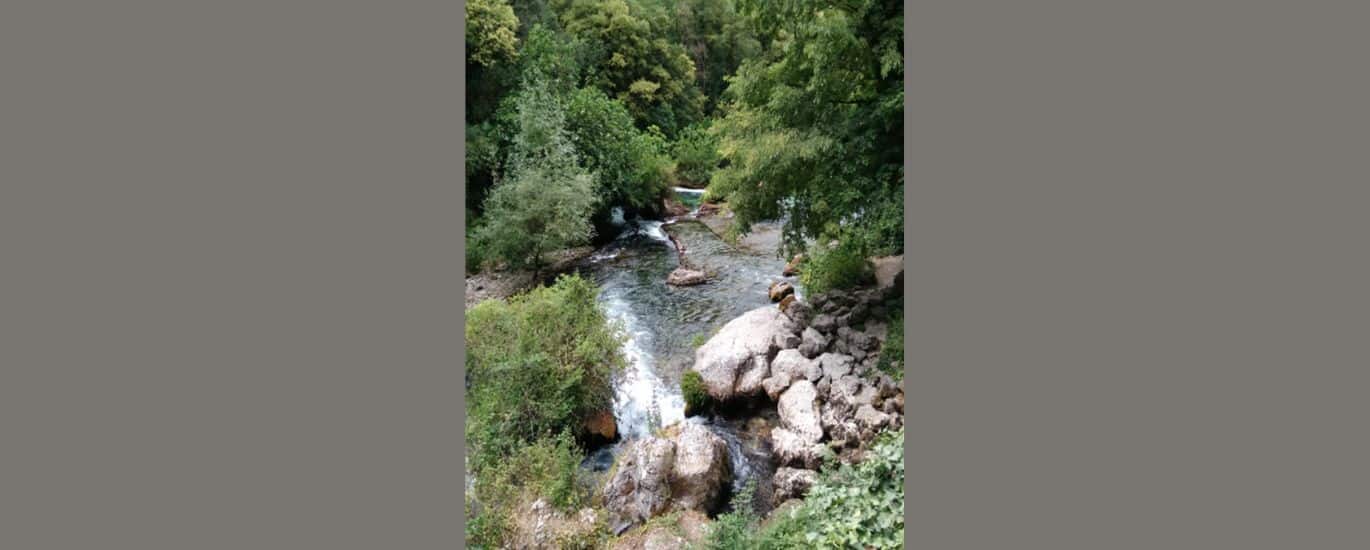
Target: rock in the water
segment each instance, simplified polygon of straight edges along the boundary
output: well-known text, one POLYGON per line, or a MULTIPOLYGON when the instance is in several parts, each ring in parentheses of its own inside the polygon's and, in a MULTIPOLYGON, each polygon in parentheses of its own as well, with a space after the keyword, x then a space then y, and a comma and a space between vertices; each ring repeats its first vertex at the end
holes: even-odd
POLYGON ((821 354, 828 347, 828 338, 813 328, 809 327, 804 329, 801 339, 801 344, 797 347, 800 353, 809 358, 813 358, 821 354))
POLYGON ((817 480, 817 473, 812 470, 782 467, 777 469, 773 479, 774 490, 773 497, 776 501, 783 501, 792 498, 802 497, 817 480))
POLYGON ((793 285, 788 282, 782 281, 771 284, 768 290, 768 296, 772 302, 778 302, 787 296, 792 295, 794 291, 793 285))
POLYGON ((675 444, 667 439, 648 437, 633 442, 620 457, 613 476, 603 488, 604 506, 611 513, 610 527, 616 531, 623 526, 638 523, 665 511, 670 503, 671 489, 669 478, 675 462, 675 444))
MULTIPOLYGON (((792 323, 774 307, 765 306, 747 312, 724 325, 720 331, 695 351, 695 362, 692 368, 700 374, 710 396, 716 400, 725 401, 737 397, 739 385, 750 386, 752 379, 740 380, 744 372, 751 373, 757 368, 754 358, 760 357, 762 361, 768 361, 777 348, 775 335, 794 332, 792 323)), ((760 388, 760 383, 766 376, 764 372, 760 372, 760 377, 755 377, 752 392, 760 388)))
POLYGON ((779 352, 771 364, 771 370, 772 374, 784 372, 789 375, 792 380, 806 379, 812 382, 817 380, 821 373, 818 363, 803 356, 798 350, 786 349, 779 352))
POLYGON ((782 273, 783 276, 792 276, 797 274, 799 270, 799 267, 802 263, 804 259, 804 255, 802 254, 797 254, 784 266, 782 273))
POLYGON ((782 426, 799 436, 809 443, 817 443, 823 438, 823 431, 820 421, 818 407, 816 401, 817 391, 812 383, 807 380, 799 380, 794 382, 780 396, 777 408, 781 421, 782 426))
POLYGON ((785 428, 777 428, 771 431, 772 448, 779 464, 811 469, 817 469, 822 462, 825 446, 820 443, 809 442, 804 438, 785 428))
POLYGON ((671 508, 677 510, 697 510, 711 512, 717 511, 723 486, 731 480, 727 445, 721 438, 702 425, 692 422, 683 422, 675 439, 675 459, 671 474, 671 508))
POLYGON ((841 377, 851 372, 853 368, 854 361, 852 357, 836 353, 823 353, 817 360, 824 376, 836 381, 841 377))
POLYGON ((707 274, 703 271, 691 269, 681 266, 671 272, 668 276, 667 283, 674 286, 691 286, 704 283, 707 279, 707 274))
POLYGON ((781 312, 786 312, 789 308, 796 300, 795 295, 792 293, 783 298, 780 302, 778 306, 781 312))
POLYGON ((773 373, 773 376, 763 381, 763 388, 771 400, 777 400, 782 392, 786 390, 792 382, 791 376, 786 372, 773 373))

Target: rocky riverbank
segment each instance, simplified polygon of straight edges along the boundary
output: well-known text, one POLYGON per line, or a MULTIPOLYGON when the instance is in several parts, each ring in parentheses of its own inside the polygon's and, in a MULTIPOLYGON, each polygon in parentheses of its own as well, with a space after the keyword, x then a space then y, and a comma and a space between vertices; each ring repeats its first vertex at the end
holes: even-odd
MULTIPOLYGON (((771 288, 771 299, 781 303, 753 309, 730 321, 696 350, 692 371, 698 374, 715 410, 743 411, 744 416, 773 406, 779 419, 775 426, 766 426, 774 470, 765 489, 773 506, 802 496, 817 479, 817 470, 827 458, 856 463, 879 433, 903 426, 904 389, 901 382, 876 368, 887 331, 884 321, 902 297, 898 284, 902 277, 884 276, 877 287, 825 293, 802 301, 778 283, 771 288)), ((616 463, 601 494, 615 534, 669 512, 717 513, 721 509, 731 476, 725 443, 693 418, 653 436, 632 441, 616 463)))

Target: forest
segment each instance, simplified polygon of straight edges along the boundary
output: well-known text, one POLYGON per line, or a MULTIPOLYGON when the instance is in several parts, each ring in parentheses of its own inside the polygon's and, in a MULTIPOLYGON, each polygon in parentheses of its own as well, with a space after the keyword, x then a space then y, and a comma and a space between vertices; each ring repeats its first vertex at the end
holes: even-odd
MULTIPOLYGON (((469 0, 466 4, 466 257, 468 278, 483 273, 533 273, 529 287, 467 304, 467 543, 475 548, 667 548, 899 548, 903 547, 902 296, 876 274, 870 259, 903 255, 903 3, 877 0, 469 0), (715 290, 654 289, 652 301, 612 302, 618 272, 559 268, 555 257, 572 249, 626 251, 624 221, 684 218, 680 198, 702 191, 703 211, 720 211, 728 243, 769 227, 777 242, 756 260, 730 258, 699 269, 715 290), (781 363, 792 358, 796 374, 774 392, 715 390, 704 365, 719 332, 747 331, 723 320, 764 314, 777 329, 763 334, 768 384, 779 384, 781 363), (777 436, 728 411, 765 409, 777 433, 799 432, 785 404, 810 391, 816 434, 791 455, 777 436), (646 368, 655 385, 645 433, 630 433, 625 372, 646 368), (619 492, 624 471, 663 460, 674 465, 663 497, 640 496, 649 484, 636 476, 619 492), (766 435, 765 474, 747 474, 746 443, 733 443, 728 421, 766 435), (743 265, 779 265, 792 258, 794 282, 738 278, 743 265), (671 310, 682 300, 695 300, 721 312, 712 325, 671 310), (742 315, 745 302, 721 295, 743 289, 765 304, 767 291, 779 303, 742 315), (664 421, 670 399, 685 399, 688 421, 664 421), (845 399, 848 407, 819 422, 819 408, 845 399), (643 340, 628 346, 636 325, 657 317, 643 340), (668 442, 673 460, 660 457, 651 442, 668 442), (615 442, 603 469, 587 467, 608 452, 605 441, 615 442), (797 373, 812 370, 812 384, 797 373)), ((707 263, 715 246, 706 232, 638 223, 641 234, 662 234, 673 249, 654 245, 651 262, 671 249, 685 267, 687 249, 707 263)), ((631 269, 659 269, 639 258, 631 269)))

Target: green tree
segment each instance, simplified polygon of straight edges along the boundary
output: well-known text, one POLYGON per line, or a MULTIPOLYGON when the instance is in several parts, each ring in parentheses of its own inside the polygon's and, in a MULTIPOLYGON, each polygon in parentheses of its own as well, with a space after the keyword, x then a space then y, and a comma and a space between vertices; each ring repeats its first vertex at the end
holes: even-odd
POLYGON ((711 194, 727 198, 742 232, 759 220, 785 219, 783 237, 788 252, 805 249, 806 241, 839 239, 862 255, 902 252, 903 182, 903 111, 902 4, 887 0, 832 1, 828 0, 789 0, 777 2, 743 1, 740 8, 770 34, 770 47, 763 56, 743 62, 729 84, 730 101, 721 108, 725 114, 713 127, 719 138, 719 152, 726 167, 715 172, 710 185, 711 194))
POLYGON ((587 78, 589 83, 605 91, 624 103, 642 129, 655 125, 667 136, 673 137, 675 132, 701 117, 704 98, 695 84, 695 67, 683 47, 668 40, 661 25, 654 26, 641 6, 622 0, 555 0, 554 6, 565 31, 586 41, 590 52, 587 78))
POLYGON ((468 0, 466 4, 466 43, 468 59, 476 64, 488 66, 502 60, 512 59, 516 53, 516 39, 515 32, 518 26, 518 20, 511 5, 506 0, 468 0))
POLYGON ((568 131, 585 167, 597 175, 600 186, 599 194, 605 209, 614 205, 623 205, 638 209, 652 208, 665 191, 671 168, 670 160, 664 153, 664 142, 658 137, 634 127, 632 118, 623 104, 608 97, 598 89, 587 87, 571 92, 567 105, 567 119, 568 131))
POLYGON ((485 202, 485 213, 475 239, 489 257, 504 260, 514 268, 531 267, 537 272, 544 266, 546 253, 585 243, 593 232, 588 219, 596 203, 596 182, 592 175, 579 166, 575 150, 566 132, 563 107, 557 97, 549 92, 546 80, 534 75, 518 98, 518 132, 514 138, 506 164, 509 168, 505 178, 495 184, 485 202))

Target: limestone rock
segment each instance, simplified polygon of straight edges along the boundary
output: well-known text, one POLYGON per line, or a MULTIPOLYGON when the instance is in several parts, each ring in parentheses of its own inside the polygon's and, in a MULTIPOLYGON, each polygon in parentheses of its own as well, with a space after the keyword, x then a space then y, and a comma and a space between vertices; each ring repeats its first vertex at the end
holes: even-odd
POLYGON ((771 371, 773 375, 777 373, 787 373, 792 380, 803 379, 816 382, 821 373, 818 363, 803 356, 797 349, 784 349, 779 352, 771 364, 771 371))
POLYGON ((813 358, 821 354, 828 347, 828 338, 813 328, 809 327, 804 329, 801 338, 801 343, 798 347, 799 352, 805 356, 803 357, 813 358))
POLYGON ((667 284, 675 286, 691 286, 704 283, 707 279, 707 274, 701 270, 696 270, 681 266, 674 270, 668 275, 667 284))
POLYGON ((852 357, 836 353, 824 353, 817 359, 823 374, 825 376, 835 381, 841 377, 848 374, 852 371, 854 362, 852 357))
POLYGON ((664 512, 670 503, 671 490, 669 478, 676 459, 675 444, 667 439, 648 437, 633 442, 620 456, 613 475, 603 489, 604 505, 610 516, 610 527, 616 531, 664 512))
POLYGON ((822 439, 823 433, 816 401, 817 392, 813 384, 807 380, 799 380, 794 382, 780 396, 777 407, 782 426, 799 436, 807 442, 816 443, 822 439))
POLYGON ((674 462, 670 477, 671 495, 671 508, 678 510, 697 510, 709 512, 717 510, 723 486, 731 479, 727 445, 721 438, 702 425, 692 422, 683 422, 675 439, 674 462))
POLYGON ((802 263, 804 259, 804 254, 797 254, 783 267, 782 275, 787 276, 793 276, 797 274, 799 270, 799 267, 802 263))
POLYGON ((825 447, 820 443, 811 442, 789 430, 782 428, 776 428, 771 431, 771 440, 773 452, 779 464, 811 469, 816 469, 821 465, 825 447))
POLYGON ((792 381, 791 377, 787 372, 773 373, 771 377, 763 381, 763 389, 771 400, 777 400, 782 392, 788 388, 792 381))
POLYGON ((794 293, 794 286, 788 282, 781 281, 772 284, 768 290, 768 296, 772 302, 779 302, 784 298, 794 293))
POLYGON ((765 372, 759 370, 755 357, 767 362, 777 350, 777 334, 793 333, 793 324, 774 307, 765 306, 747 312, 724 325, 720 331, 696 350, 695 363, 691 368, 700 374, 708 392, 712 398, 723 401, 734 398, 738 393, 739 384, 753 391, 760 389, 760 383, 766 376, 765 372), (752 375, 742 381, 744 373, 752 375))

